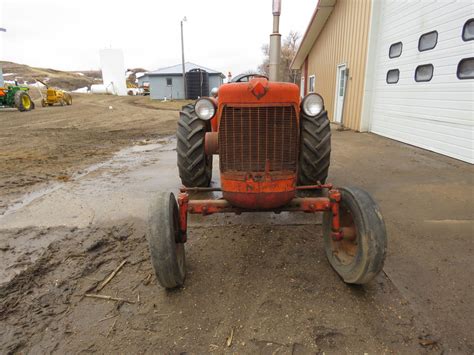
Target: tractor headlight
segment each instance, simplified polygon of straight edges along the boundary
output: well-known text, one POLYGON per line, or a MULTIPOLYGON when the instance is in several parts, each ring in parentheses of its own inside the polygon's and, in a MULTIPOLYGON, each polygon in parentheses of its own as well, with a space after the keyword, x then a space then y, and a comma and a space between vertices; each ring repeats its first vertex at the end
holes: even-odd
POLYGON ((207 120, 211 119, 215 115, 216 111, 216 107, 214 103, 214 102, 209 99, 205 98, 204 98, 197 100, 197 101, 195 105, 195 110, 197 115, 200 119, 207 120))
POLYGON ((317 94, 313 93, 309 93, 303 100, 302 105, 302 109, 306 115, 313 117, 318 115, 323 111, 324 107, 324 102, 321 96, 317 94))

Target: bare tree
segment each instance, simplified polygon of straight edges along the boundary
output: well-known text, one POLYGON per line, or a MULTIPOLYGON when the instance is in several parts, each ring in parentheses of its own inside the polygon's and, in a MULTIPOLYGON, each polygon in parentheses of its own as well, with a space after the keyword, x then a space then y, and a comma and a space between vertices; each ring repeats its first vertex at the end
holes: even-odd
MULTIPOLYGON (((282 81, 289 82, 299 83, 300 79, 300 75, 299 71, 290 69, 290 65, 295 56, 299 46, 299 42, 300 36, 298 32, 290 31, 287 37, 285 37, 282 44, 281 53, 281 60, 280 71, 282 81)), ((268 76, 269 74, 269 44, 262 45, 262 50, 264 57, 263 62, 259 65, 258 70, 259 72, 268 76)))

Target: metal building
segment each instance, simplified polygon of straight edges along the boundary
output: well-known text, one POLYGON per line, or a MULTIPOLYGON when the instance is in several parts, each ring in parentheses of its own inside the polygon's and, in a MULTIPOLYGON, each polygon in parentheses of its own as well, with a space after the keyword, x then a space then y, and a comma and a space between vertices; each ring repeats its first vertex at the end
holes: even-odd
POLYGON ((368 131, 465 161, 474 164, 474 4, 471 0, 445 1, 428 0, 423 1, 371 0, 320 0, 292 65, 292 69, 302 69, 302 92, 314 91, 323 95, 330 118, 335 122, 357 131, 368 131))
MULTIPOLYGON (((168 99, 185 99, 184 87, 182 73, 182 65, 179 64, 174 66, 162 68, 157 70, 145 73, 144 75, 138 78, 138 82, 139 86, 143 86, 144 83, 148 82, 150 89, 150 97, 153 99, 164 99, 165 97, 168 99)), ((192 63, 186 61, 185 66, 186 72, 196 69, 201 69, 206 71, 209 75, 209 91, 215 87, 219 87, 223 84, 224 74, 220 72, 192 63)), ((209 96, 210 92, 205 95, 209 96)))

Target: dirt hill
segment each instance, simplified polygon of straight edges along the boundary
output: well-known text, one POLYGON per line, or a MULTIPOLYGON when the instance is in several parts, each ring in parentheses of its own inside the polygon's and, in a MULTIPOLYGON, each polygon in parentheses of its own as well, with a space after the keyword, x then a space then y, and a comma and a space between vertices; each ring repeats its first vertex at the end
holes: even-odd
POLYGON ((31 67, 27 65, 10 62, 0 61, 4 75, 4 80, 9 81, 17 80, 19 84, 34 84, 36 79, 47 82, 49 85, 61 88, 67 90, 74 90, 79 88, 102 83, 101 73, 99 70, 95 71, 74 71, 74 72, 55 70, 55 69, 31 67))
MULTIPOLYGON (((0 61, 0 66, 2 67, 5 81, 18 81, 19 84, 34 84, 36 79, 46 82, 51 86, 57 87, 62 89, 71 91, 85 87, 89 87, 93 84, 102 84, 102 75, 100 70, 93 70, 63 71, 47 68, 43 68, 31 67, 27 65, 12 62, 0 61)), ((126 82, 135 83, 136 81, 136 73, 145 72, 148 70, 141 68, 136 68, 132 69, 127 69, 128 77, 126 82)))

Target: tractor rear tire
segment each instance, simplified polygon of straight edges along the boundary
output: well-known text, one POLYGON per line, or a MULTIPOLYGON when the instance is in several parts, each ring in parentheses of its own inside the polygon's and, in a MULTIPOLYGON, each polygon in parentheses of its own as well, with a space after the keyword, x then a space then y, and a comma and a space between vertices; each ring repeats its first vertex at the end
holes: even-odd
POLYGON ((194 109, 194 105, 189 104, 183 107, 178 120, 177 137, 177 157, 179 173, 183 185, 187 187, 209 187, 212 176, 212 155, 206 155, 205 150, 205 134, 211 130, 210 123, 200 119, 196 114, 194 109))
POLYGON ((169 192, 158 194, 151 204, 149 212, 147 237, 149 244, 152 264, 157 278, 162 287, 168 289, 172 289, 183 285, 186 275, 184 242, 183 244, 180 239, 179 211, 174 194, 169 192))
POLYGON ((27 92, 23 91, 17 91, 14 96, 14 103, 16 108, 21 112, 29 111, 31 110, 33 105, 30 97, 27 92))
POLYGON ((379 208, 370 195, 364 190, 353 187, 339 188, 341 195, 340 210, 339 210, 341 226, 344 233, 343 239, 339 241, 334 240, 331 235, 331 223, 332 215, 330 211, 324 213, 323 220, 323 231, 325 252, 330 264, 339 276, 348 284, 365 284, 372 280, 383 268, 387 246, 387 238, 385 225, 379 208))
POLYGON ((313 185, 319 182, 324 184, 327 178, 330 164, 331 142, 331 136, 330 123, 326 111, 324 111, 316 117, 311 117, 301 112, 301 121, 300 126, 301 130, 300 143, 300 151, 298 177, 298 185, 313 185))

